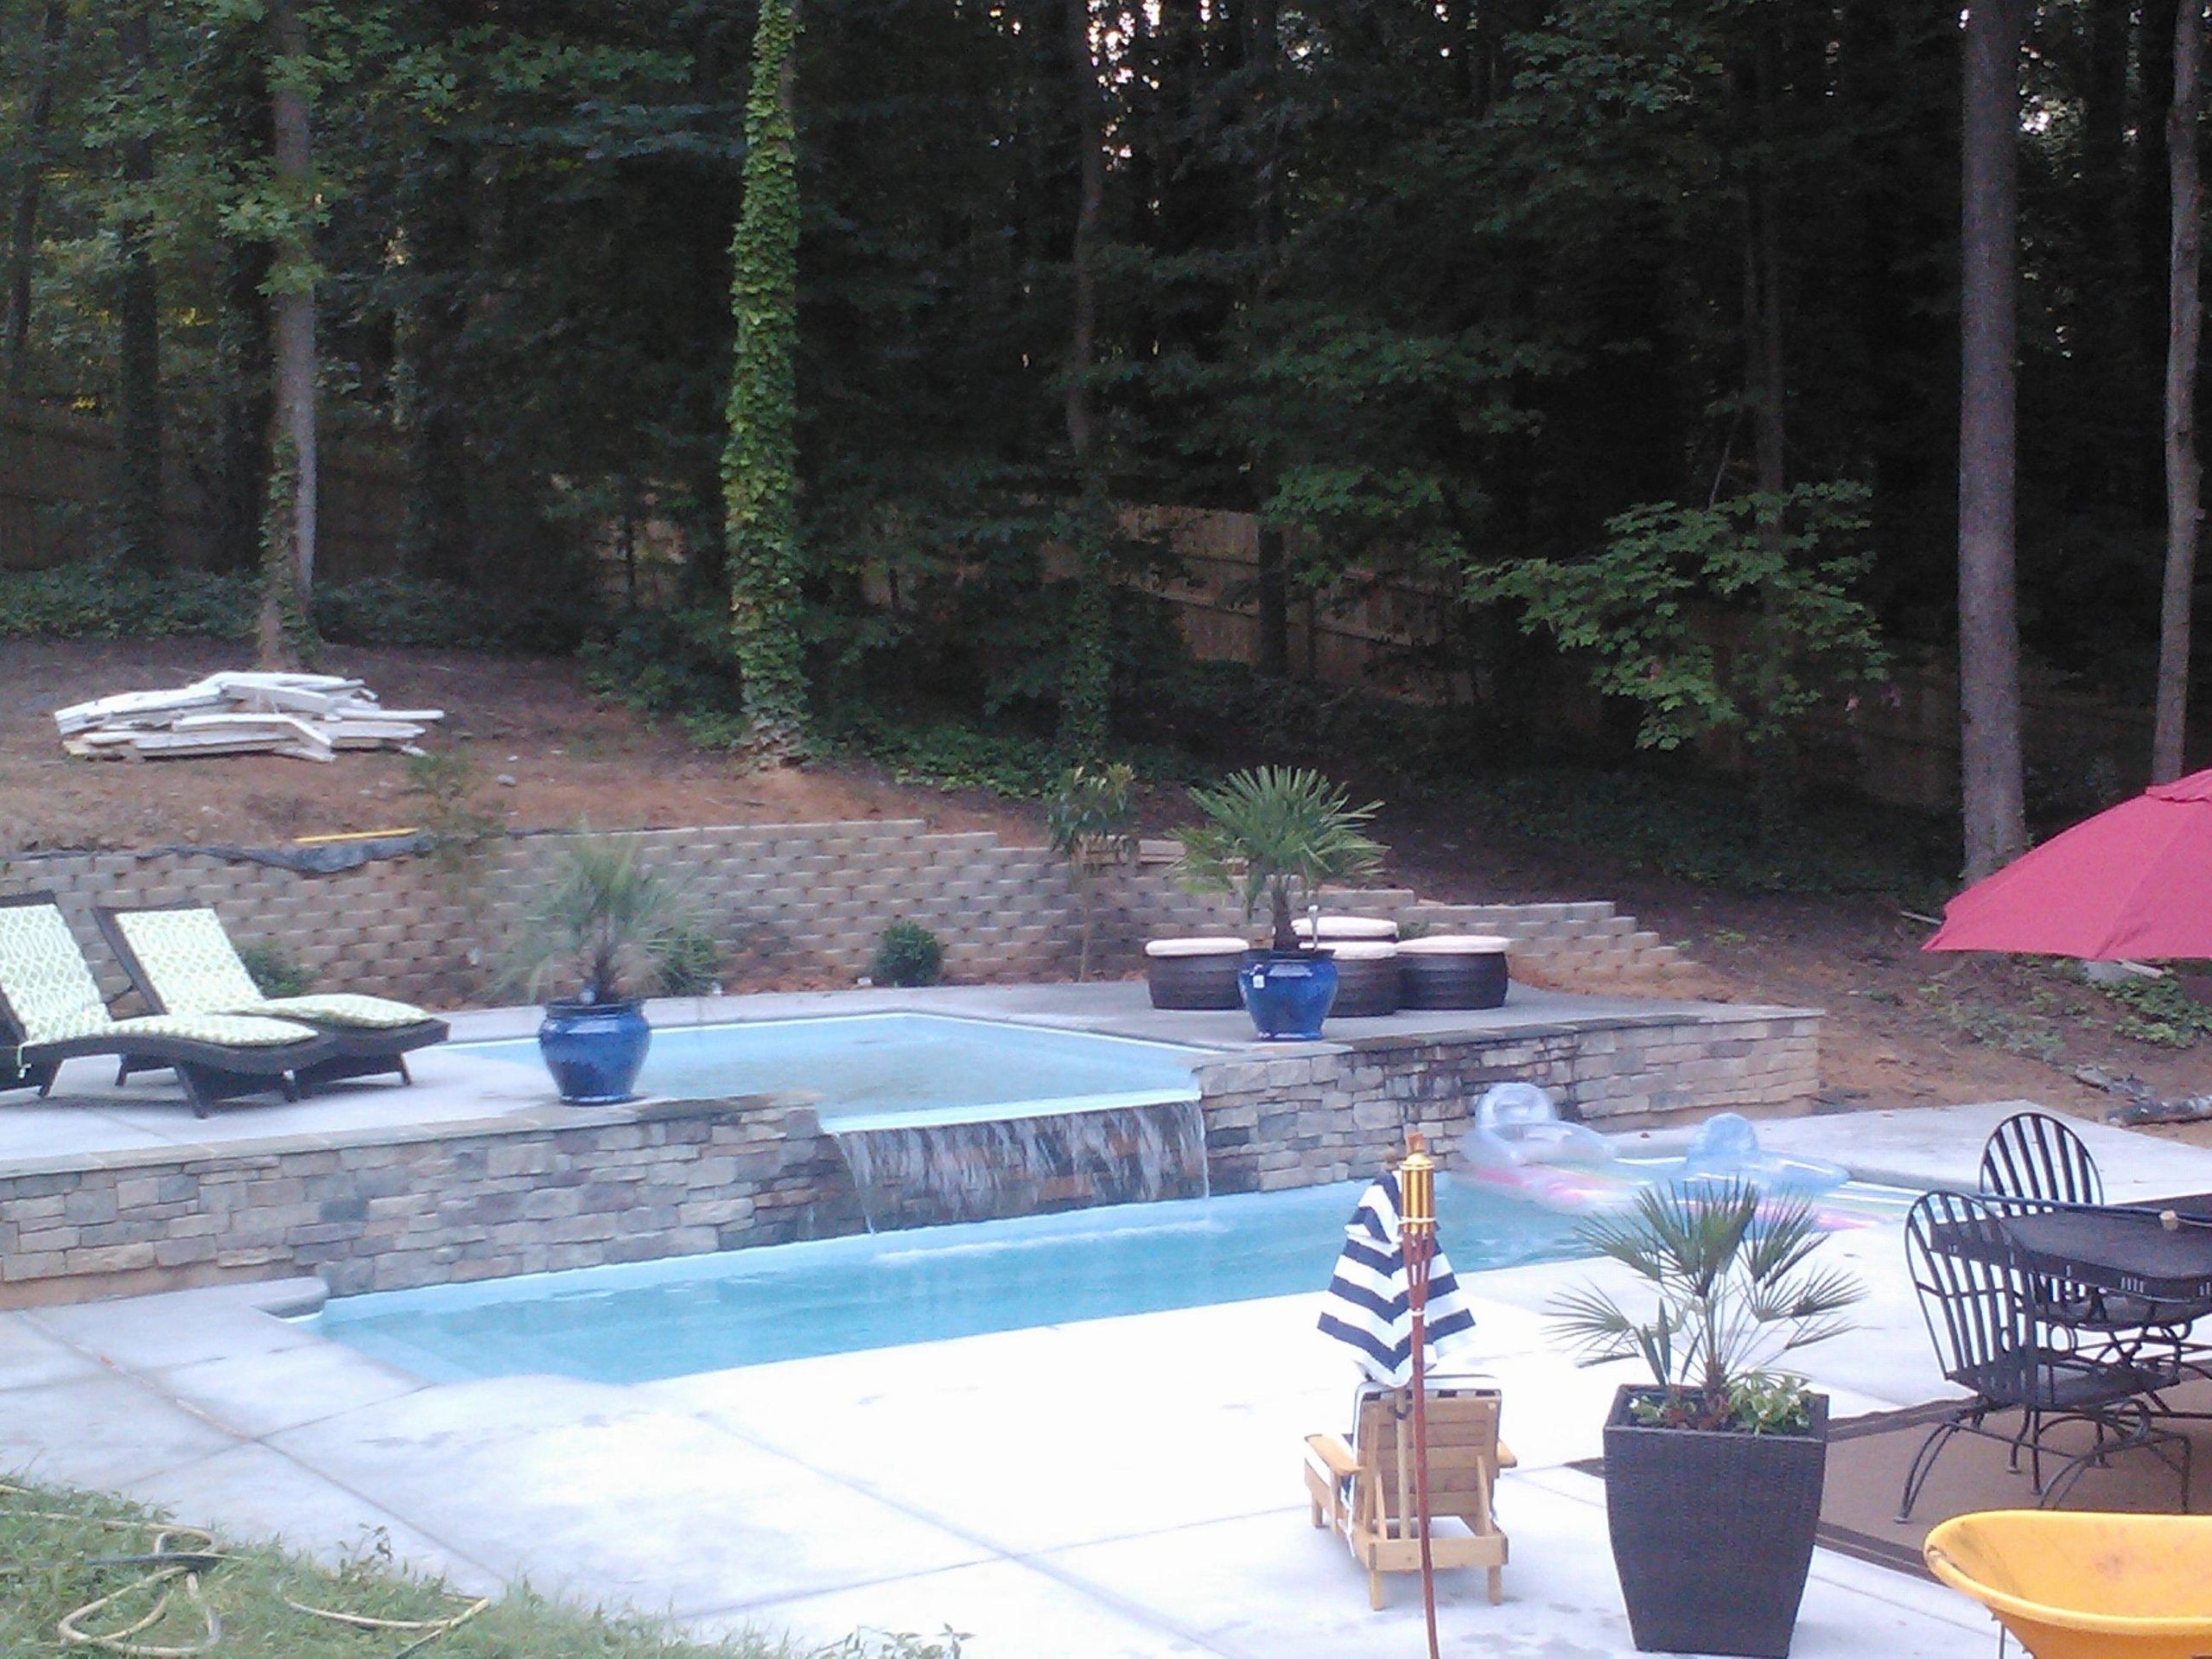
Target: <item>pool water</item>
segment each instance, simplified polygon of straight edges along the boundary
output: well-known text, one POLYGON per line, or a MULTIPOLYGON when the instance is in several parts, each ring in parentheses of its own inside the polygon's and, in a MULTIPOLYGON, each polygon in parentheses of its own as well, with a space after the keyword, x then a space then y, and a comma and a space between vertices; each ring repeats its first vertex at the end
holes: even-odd
MULTIPOLYGON (((794 1358, 1324 1289, 1363 1184, 1351 1183, 1276 1192, 1156 1203, 759 1248, 707 1255, 334 1300, 308 1322, 321 1333, 432 1381, 542 1372, 610 1382, 634 1382, 794 1358)), ((1569 1217, 1446 1178, 1439 1181, 1440 1236, 1459 1273, 1586 1255, 1569 1217)))
MULTIPOLYGON (((977 1019, 905 1013, 746 1022, 656 1031, 638 1087, 662 1097, 709 1099, 799 1089, 820 1096, 818 1112, 825 1129, 851 1131, 1101 1110, 1199 1098, 1191 1065, 1211 1050, 977 1019)), ((534 1039, 448 1045, 448 1051, 493 1060, 540 1065, 534 1039)))

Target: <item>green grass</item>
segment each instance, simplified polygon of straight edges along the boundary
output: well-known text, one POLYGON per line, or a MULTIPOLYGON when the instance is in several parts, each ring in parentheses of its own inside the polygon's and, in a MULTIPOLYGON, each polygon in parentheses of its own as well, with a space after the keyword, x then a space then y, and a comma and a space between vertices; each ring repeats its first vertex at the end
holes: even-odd
MULTIPOLYGON (((215 1560, 200 1577, 206 1611, 192 1602, 181 1577, 168 1586, 170 1602, 157 1621, 128 1638, 142 1647, 189 1648, 206 1641, 209 1612, 219 1622, 220 1638, 207 1649, 208 1659, 391 1659, 419 1653, 426 1659, 801 1659, 809 1652, 772 1636, 747 1635, 714 1643, 686 1639, 659 1621, 596 1611, 517 1588, 442 1634, 429 1627, 469 1609, 472 1601, 395 1567, 380 1534, 338 1567, 321 1566, 274 1548, 214 1542, 215 1560), (416 1628, 361 1629, 303 1610, 307 1608, 416 1624, 416 1628)), ((114 1594, 118 1600, 79 1618, 79 1629, 92 1636, 116 1632, 153 1612, 163 1587, 146 1582, 160 1568, 114 1560, 167 1551, 208 1551, 204 1535, 181 1529, 164 1537, 155 1513, 110 1497, 11 1482, 0 1486, 0 1652, 13 1659, 51 1659, 110 1650, 65 1644, 56 1628, 73 1611, 114 1594)), ((825 1659, 958 1659, 960 1639, 861 1632, 817 1653, 825 1659)))

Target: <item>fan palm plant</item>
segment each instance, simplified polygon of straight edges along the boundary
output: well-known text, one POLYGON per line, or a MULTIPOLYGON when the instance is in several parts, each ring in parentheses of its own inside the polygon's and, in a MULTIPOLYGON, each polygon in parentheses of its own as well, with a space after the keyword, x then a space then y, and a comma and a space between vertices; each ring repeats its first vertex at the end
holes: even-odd
POLYGON ((1656 1295, 1650 1313, 1640 1318, 1605 1291, 1586 1284, 1552 1302, 1553 1332, 1591 1363, 1641 1357, 1653 1374, 1655 1388, 1637 1404, 1637 1420, 1651 1425, 1758 1431, 1803 1427, 1805 1385, 1771 1370, 1785 1355, 1850 1330, 1841 1313, 1864 1294, 1853 1279, 1809 1259, 1825 1239, 1808 1204, 1793 1198, 1768 1200, 1750 1183, 1732 1181, 1715 1185, 1647 1186, 1627 1211, 1586 1221, 1580 1237, 1644 1280, 1656 1295))
POLYGON ((1269 912, 1274 950, 1289 953, 1300 948, 1293 921, 1294 897, 1313 904, 1322 882, 1355 879, 1376 868, 1387 850, 1365 833, 1381 803, 1352 806, 1346 792, 1312 769, 1262 767, 1234 773, 1213 788, 1193 789, 1192 798, 1207 820, 1184 832, 1180 879, 1195 890, 1229 893, 1239 899, 1248 922, 1266 905, 1269 912))

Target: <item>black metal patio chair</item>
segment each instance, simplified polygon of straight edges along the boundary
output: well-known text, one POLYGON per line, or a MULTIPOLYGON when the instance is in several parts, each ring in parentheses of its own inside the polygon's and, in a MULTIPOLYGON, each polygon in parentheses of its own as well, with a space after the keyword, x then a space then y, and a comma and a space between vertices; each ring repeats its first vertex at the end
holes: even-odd
POLYGON ((2014 1469, 2024 1449, 2029 1453, 2031 1484, 2044 1508, 2061 1501, 2084 1469, 2124 1450, 2148 1448, 2179 1476, 2181 1509, 2188 1509, 2190 1446, 2185 1436, 2156 1426, 2156 1392, 2177 1380, 2179 1363, 2170 1354, 2082 1350, 2075 1330, 2044 1319, 2003 1224, 2005 1211, 2046 1210, 2049 1203, 1936 1191, 1916 1201, 1906 1220, 1907 1263, 1943 1374, 1972 1396, 1930 1430, 1907 1472, 1897 1519, 1907 1518, 1943 1449, 1961 1432, 2008 1445, 2014 1469), (2089 1449, 2068 1457, 2047 1481, 2044 1471, 2045 1437, 2066 1425, 2086 1425, 2092 1433, 2089 1449), (2016 1414, 2020 1421, 2013 1432, 1991 1427, 1988 1420, 2016 1414))
POLYGON ((1980 1185, 1984 1192, 2020 1198, 2038 1198, 2069 1204, 2096 1205, 2105 1203, 2101 1175, 2093 1155, 2078 1134, 2055 1116, 2027 1110, 2012 1115, 1999 1123, 1985 1141, 1980 1167, 1980 1185))

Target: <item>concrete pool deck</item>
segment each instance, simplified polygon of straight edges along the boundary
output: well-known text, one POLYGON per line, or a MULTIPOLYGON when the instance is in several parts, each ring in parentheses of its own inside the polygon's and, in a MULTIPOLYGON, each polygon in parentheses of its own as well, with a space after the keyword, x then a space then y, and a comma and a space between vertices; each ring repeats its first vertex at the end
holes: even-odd
MULTIPOLYGON (((1352 1368, 1313 1326, 1315 1295, 1046 1327, 618 1387, 529 1376, 429 1385, 270 1315, 315 1287, 261 1283, 0 1315, 0 1465, 170 1505, 184 1517, 330 1554, 381 1527, 397 1557, 474 1588, 522 1578, 582 1599, 669 1614, 704 1634, 759 1626, 825 1642, 855 1628, 969 1631, 976 1659, 1052 1653, 1074 1659, 1301 1659, 1420 1650, 1419 1592, 1400 1580, 1384 1612, 1368 1611, 1363 1577, 1330 1535, 1309 1529, 1297 1471, 1302 1435, 1345 1421, 1352 1368)), ((1462 1276, 1477 1305, 1479 1363, 1505 1389, 1505 1431, 1522 1461, 1498 1493, 1512 1548, 1503 1607, 1487 1605, 1479 1574, 1444 1574, 1440 1611, 1446 1649, 1535 1659, 1589 1659, 1632 1651, 1606 1547, 1602 1484, 1567 1465, 1596 1452, 1605 1402, 1632 1367, 1576 1370, 1546 1339, 1538 1310, 1559 1287, 1599 1270, 1572 1262, 1462 1276)), ((1994 1651, 1994 1630, 1980 1609, 1932 1584, 1821 1551, 1793 1649, 1799 1659, 1947 1659, 1994 1651)), ((1945 1395, 1890 1226, 1838 1235, 1830 1255, 1861 1274, 1870 1292, 1853 1335, 1802 1356, 1840 1417, 1945 1395)), ((1775 1150, 1834 1156, 1862 1175, 1920 1185, 1972 1185, 1981 1139, 2018 1103, 1802 1119, 1762 1127, 1775 1150)), ((2083 1124, 2115 1200, 2212 1188, 2212 1152, 2083 1124)))

